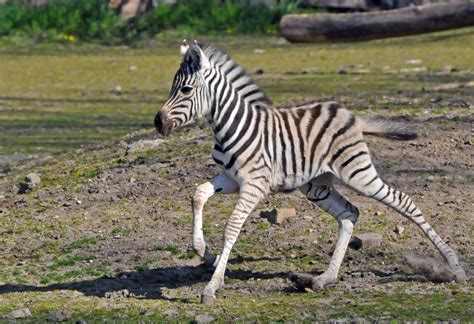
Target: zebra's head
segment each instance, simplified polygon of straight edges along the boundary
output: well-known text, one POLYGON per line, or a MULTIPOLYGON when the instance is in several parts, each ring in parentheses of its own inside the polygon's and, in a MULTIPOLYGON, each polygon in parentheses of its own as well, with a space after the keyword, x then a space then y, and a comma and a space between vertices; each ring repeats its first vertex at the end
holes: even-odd
POLYGON ((154 118, 155 126, 159 133, 165 136, 169 135, 172 129, 191 123, 195 120, 205 115, 210 107, 210 98, 207 85, 204 78, 204 74, 211 66, 209 60, 206 56, 201 48, 196 41, 189 46, 185 39, 181 46, 181 54, 183 57, 180 67, 175 76, 168 99, 164 105, 154 118))

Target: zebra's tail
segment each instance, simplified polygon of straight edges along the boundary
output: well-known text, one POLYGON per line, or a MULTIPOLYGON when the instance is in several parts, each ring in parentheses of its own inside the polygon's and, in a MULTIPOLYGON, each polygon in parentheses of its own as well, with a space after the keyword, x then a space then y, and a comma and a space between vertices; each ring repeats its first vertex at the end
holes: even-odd
POLYGON ((382 120, 376 120, 360 120, 362 125, 362 133, 365 135, 371 135, 396 140, 411 140, 417 138, 418 134, 412 129, 400 123, 390 121, 382 120))

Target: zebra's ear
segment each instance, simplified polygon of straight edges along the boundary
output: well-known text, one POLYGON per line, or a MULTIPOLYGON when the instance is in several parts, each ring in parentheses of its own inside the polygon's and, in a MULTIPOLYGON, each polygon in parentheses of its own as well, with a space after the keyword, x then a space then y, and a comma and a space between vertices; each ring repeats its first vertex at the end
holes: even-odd
POLYGON ((186 39, 184 39, 180 47, 180 53, 183 57, 183 59, 189 49, 189 45, 187 43, 186 39))
POLYGON ((211 67, 209 60, 196 41, 190 46, 187 43, 185 39, 181 46, 181 53, 183 56, 183 62, 189 64, 193 65, 195 67, 200 70, 203 69, 207 69, 211 67))
POLYGON ((195 39, 194 41, 193 48, 195 49, 198 54, 200 58, 200 65, 201 69, 210 69, 211 67, 210 61, 209 60, 204 52, 201 48, 199 44, 195 39))

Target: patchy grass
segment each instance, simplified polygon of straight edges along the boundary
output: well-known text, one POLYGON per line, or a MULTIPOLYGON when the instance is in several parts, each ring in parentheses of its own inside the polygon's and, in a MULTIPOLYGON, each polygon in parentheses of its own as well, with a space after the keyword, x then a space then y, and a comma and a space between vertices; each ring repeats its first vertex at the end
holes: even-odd
MULTIPOLYGON (((77 147, 82 144, 99 143, 144 127, 151 128, 154 115, 165 100, 179 61, 177 45, 170 42, 151 49, 111 48, 87 45, 83 47, 21 48, 0 47, 0 122, 4 125, 0 134, 0 153, 27 152, 60 152, 77 147), (120 96, 113 91, 118 84, 122 89, 120 96), (136 71, 129 71, 130 66, 136 66, 136 71), (27 66, 29 71, 19 74, 27 66)), ((227 51, 252 74, 258 67, 264 70, 264 75, 253 75, 276 103, 307 98, 335 98, 355 109, 383 109, 389 105, 391 112, 401 112, 416 116, 424 113, 427 107, 436 114, 451 113, 454 107, 441 104, 455 97, 472 95, 469 89, 448 90, 437 93, 426 93, 421 90, 434 84, 472 80, 472 48, 465 45, 474 42, 473 28, 405 38, 350 44, 324 45, 273 45, 263 39, 243 38, 245 42, 239 42, 240 38, 212 38, 204 39, 227 51), (400 72, 402 69, 427 68, 425 72, 400 72), (448 66, 458 72, 447 74, 440 73, 448 66), (413 59, 422 60, 419 64, 406 64, 413 59), (264 48, 263 54, 253 52, 254 48, 264 48), (432 102, 441 96, 443 102, 432 102)))
MULTIPOLYGON (((153 137, 151 130, 154 115, 164 101, 179 60, 175 43, 147 48, 60 47, 0 48, 0 155, 15 152, 54 152, 54 156, 16 166, 0 177, 0 315, 21 307, 29 307, 36 321, 44 321, 51 310, 66 309, 74 313, 71 320, 104 321, 193 321, 196 315, 207 313, 217 319, 270 321, 351 319, 358 318, 383 321, 472 319, 473 281, 463 285, 429 283, 411 273, 402 260, 407 249, 424 254, 436 253, 419 231, 388 209, 341 189, 362 210, 356 232, 376 231, 385 235, 381 248, 347 252, 339 283, 327 290, 311 294, 295 292, 286 277, 290 271, 320 272, 326 267, 337 236, 337 223, 326 213, 320 211, 298 194, 271 196, 259 208, 296 207, 298 219, 276 226, 258 217, 258 211, 249 218, 231 257, 224 290, 219 292, 216 307, 200 306, 198 295, 212 273, 197 264, 190 237, 192 217, 190 199, 196 186, 219 172, 209 159, 212 139, 205 123, 179 130, 161 144, 158 149, 125 155, 124 142, 153 137), (18 195, 14 188, 31 170, 41 174, 42 183, 29 194, 18 195), (392 232, 397 223, 406 229, 401 237, 392 232), (119 96, 111 90, 120 83, 123 90, 119 96), (125 297, 112 295, 124 289, 131 293, 125 297), (134 64, 138 68, 133 73, 127 69, 134 64)), ((474 90, 468 87, 431 93, 422 89, 438 83, 474 80, 473 48, 465 45, 474 42, 473 28, 399 39, 350 44, 324 45, 274 45, 273 40, 249 38, 208 39, 213 43, 224 48, 253 75, 276 103, 319 97, 338 99, 361 115, 405 118, 424 135, 418 141, 401 143, 367 139, 382 176, 417 199, 432 224, 459 252, 463 265, 471 265, 474 227, 468 222, 472 213, 472 162, 468 159, 472 146, 470 119, 474 90), (405 62, 419 58, 421 72, 399 72, 417 66, 405 62), (450 64, 455 71, 444 72, 450 64), (253 73, 262 67, 264 74, 253 73)), ((203 230, 211 251, 219 253, 225 221, 234 208, 235 196, 215 196, 205 205, 203 230)))

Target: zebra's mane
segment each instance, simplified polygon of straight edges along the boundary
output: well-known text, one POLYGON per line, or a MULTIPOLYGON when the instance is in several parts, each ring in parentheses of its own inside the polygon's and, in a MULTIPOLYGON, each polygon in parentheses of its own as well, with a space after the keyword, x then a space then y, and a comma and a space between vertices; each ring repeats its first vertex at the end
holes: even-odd
POLYGON ((273 106, 271 101, 264 91, 260 89, 253 79, 248 75, 245 69, 230 58, 229 55, 218 49, 210 45, 206 45, 203 50, 203 51, 211 63, 212 63, 216 66, 221 66, 227 62, 231 62, 231 68, 228 70, 233 70, 237 69, 238 74, 241 75, 240 79, 243 79, 246 83, 250 85, 254 85, 260 91, 261 97, 258 101, 266 106, 273 106))

